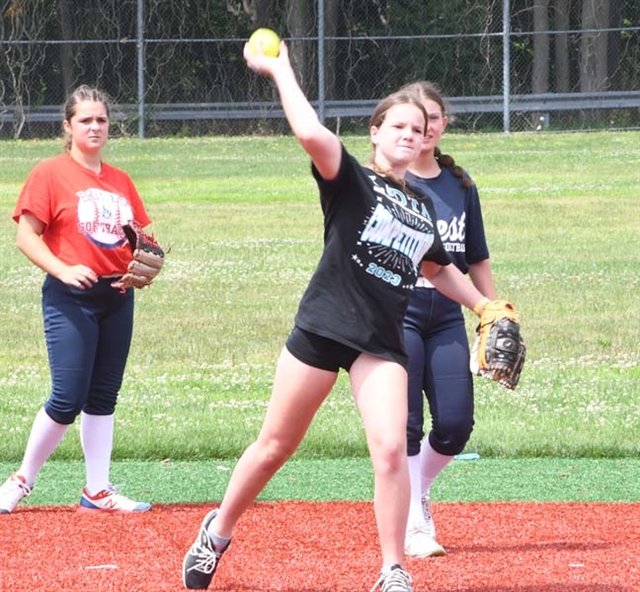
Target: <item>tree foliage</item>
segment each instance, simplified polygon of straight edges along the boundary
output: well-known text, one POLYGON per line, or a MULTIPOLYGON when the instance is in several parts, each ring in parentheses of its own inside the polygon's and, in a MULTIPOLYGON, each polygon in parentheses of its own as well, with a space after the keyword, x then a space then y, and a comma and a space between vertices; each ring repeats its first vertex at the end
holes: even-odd
MULTIPOLYGON (((319 0, 39 0, 0 0, 0 104, 13 108, 12 135, 21 136, 25 124, 24 113, 30 106, 63 104, 66 94, 80 82, 100 86, 120 103, 135 104, 142 100, 149 104, 256 102, 274 100, 272 84, 248 72, 242 57, 242 45, 256 26, 274 27, 288 41, 295 69, 304 89, 313 100, 320 95, 329 100, 375 100, 411 80, 427 78, 438 83, 449 97, 501 95, 503 82, 503 0, 371 0, 323 0, 324 24, 318 27, 319 0), (319 77, 319 55, 324 57, 323 77, 319 77), (141 1, 142 21, 137 20, 141 1), (141 56, 144 69, 138 67, 141 56)), ((640 69, 640 3, 634 0, 513 0, 510 20, 511 94, 637 89, 640 69)))

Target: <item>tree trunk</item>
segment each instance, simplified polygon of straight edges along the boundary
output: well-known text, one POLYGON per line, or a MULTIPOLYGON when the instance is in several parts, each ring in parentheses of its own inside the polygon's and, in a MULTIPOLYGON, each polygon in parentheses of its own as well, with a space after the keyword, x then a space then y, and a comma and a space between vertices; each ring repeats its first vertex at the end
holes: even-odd
POLYGON ((274 25, 270 22, 273 12, 273 0, 254 0, 252 4, 252 20, 256 28, 263 27, 269 27, 274 25))
MULTIPOLYGON (((533 8, 533 21, 534 25, 533 46, 534 53, 533 58, 532 83, 532 91, 534 94, 545 93, 549 92, 549 63, 550 47, 548 29, 549 31, 549 0, 535 0, 533 8)), ((539 131, 548 124, 548 117, 546 113, 535 112, 531 114, 531 122, 539 131)))
POLYGON ((301 38, 313 37, 313 23, 314 10, 309 0, 287 0, 287 18, 288 30, 292 38, 289 45, 291 62, 300 85, 307 96, 313 92, 315 79, 314 75, 315 71, 313 60, 314 52, 310 41, 301 38))
MULTIPOLYGON (((74 25, 73 16, 74 12, 73 7, 73 0, 58 0, 58 12, 62 41, 68 41, 74 39, 74 25)), ((62 77, 65 96, 72 90, 74 79, 73 57, 74 53, 72 44, 68 43, 63 43, 61 47, 60 57, 62 77)))
MULTIPOLYGON (((555 89, 557 93, 565 93, 569 92, 571 87, 570 74, 569 49, 569 41, 568 34, 564 33, 558 33, 554 37, 555 89)), ((553 13, 554 31, 565 31, 569 30, 570 23, 569 16, 569 6, 570 0, 554 0, 553 13)))
POLYGON ((549 0, 536 0, 533 7, 533 13, 534 29, 533 44, 534 54, 533 58, 532 89, 532 93, 546 93, 549 89, 549 57, 550 53, 549 34, 545 32, 549 30, 549 0))
MULTIPOLYGON (((609 88, 618 89, 621 76, 621 69, 620 67, 622 60, 621 54, 623 50, 622 34, 613 34, 609 35, 608 50, 608 84, 609 88)), ((610 6, 609 25, 611 28, 624 27, 622 16, 622 2, 614 2, 610 6)))
POLYGON ((341 4, 341 0, 325 0, 325 33, 327 38, 325 41, 325 94, 327 99, 331 99, 335 97, 335 80, 337 45, 333 38, 337 36, 338 32, 338 23, 339 9, 341 4))
MULTIPOLYGON (((606 90, 608 86, 608 33, 601 31, 585 31, 582 36, 581 51, 580 87, 582 92, 594 92, 606 90)), ((609 27, 609 0, 584 0, 582 16, 582 29, 601 29, 609 27)))

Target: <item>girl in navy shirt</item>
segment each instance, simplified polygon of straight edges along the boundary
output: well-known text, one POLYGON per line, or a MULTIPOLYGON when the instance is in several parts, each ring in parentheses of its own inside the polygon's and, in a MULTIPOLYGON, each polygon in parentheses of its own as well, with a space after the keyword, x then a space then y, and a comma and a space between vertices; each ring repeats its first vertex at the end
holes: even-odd
MULTIPOLYGON (((473 429, 474 401, 472 377, 469 368, 469 347, 463 314, 459 303, 440 293, 427 278, 420 277, 410 300, 404 322, 405 344, 408 356, 408 409, 407 444, 411 489, 410 513, 405 541, 405 552, 411 557, 444 556, 445 550, 436 540, 435 528, 430 509, 430 487, 437 476, 455 456, 463 451, 473 429), (425 396, 428 402, 432 422, 428 437, 424 438, 424 408, 425 396)), ((438 144, 448 122, 443 98, 437 87, 430 82, 417 82, 402 89, 420 97, 428 114, 427 130, 420 155, 410 166, 405 178, 410 188, 417 194, 428 196, 434 204, 438 231, 444 246, 455 266, 464 274, 468 274, 478 290, 493 301, 496 295, 477 188, 469 176, 456 164, 451 156, 442 153, 438 144)))

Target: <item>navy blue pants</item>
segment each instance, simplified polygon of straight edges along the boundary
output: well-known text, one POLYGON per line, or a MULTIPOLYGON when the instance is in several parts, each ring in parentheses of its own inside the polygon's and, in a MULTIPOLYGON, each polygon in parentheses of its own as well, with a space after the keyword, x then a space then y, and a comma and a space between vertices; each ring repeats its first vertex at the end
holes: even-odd
POLYGON ((82 290, 67 285, 47 274, 42 289, 42 305, 45 335, 52 381, 52 392, 45 405, 46 412, 56 422, 67 425, 72 423, 81 411, 93 415, 110 415, 114 412, 117 398, 121 386, 132 337, 134 301, 133 288, 123 293, 111 287, 114 278, 100 279, 93 287, 82 290))
POLYGON ((409 361, 408 372, 408 410, 407 443, 409 456, 418 455, 424 434, 424 402, 426 396, 431 416, 431 429, 429 433, 429 442, 435 451, 444 455, 453 456, 462 452, 472 432, 474 410, 473 381, 469 368, 469 346, 461 306, 431 288, 418 287, 414 289, 404 321, 404 338, 409 361))

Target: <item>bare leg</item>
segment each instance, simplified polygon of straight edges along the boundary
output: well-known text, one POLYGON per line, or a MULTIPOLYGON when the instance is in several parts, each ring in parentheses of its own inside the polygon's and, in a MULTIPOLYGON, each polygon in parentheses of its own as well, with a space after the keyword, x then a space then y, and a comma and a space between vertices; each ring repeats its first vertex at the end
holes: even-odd
POLYGON ((278 362, 272 394, 262 428, 257 440, 246 449, 235 468, 217 515, 210 524, 210 529, 222 537, 229 538, 237 521, 278 470, 295 451, 302 440, 316 412, 329 393, 337 378, 337 373, 313 368, 301 362, 284 348, 278 362))
POLYGON ((374 507, 384 566, 403 564, 404 544, 410 497, 410 487, 406 453, 407 389, 407 373, 399 364, 364 354, 356 360, 351 369, 350 375, 353 394, 363 420, 375 476, 374 507))

